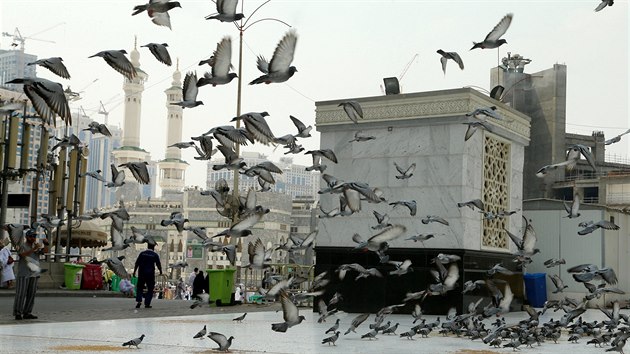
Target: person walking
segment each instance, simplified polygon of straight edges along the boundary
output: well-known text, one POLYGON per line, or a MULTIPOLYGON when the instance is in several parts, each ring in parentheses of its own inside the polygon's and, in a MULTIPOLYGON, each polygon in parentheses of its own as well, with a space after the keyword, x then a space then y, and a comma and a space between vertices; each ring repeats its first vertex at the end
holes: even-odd
POLYGON ((41 244, 36 241, 36 231, 31 229, 26 232, 25 242, 19 247, 18 252, 19 257, 16 284, 16 290, 14 302, 13 314, 16 320, 29 319, 38 319, 32 313, 37 288, 37 284, 41 271, 39 264, 39 256, 43 253, 49 252, 48 243, 48 239, 43 239, 41 244))
POLYGON ((176 295, 175 299, 185 300, 186 285, 183 280, 183 278, 180 278, 177 284, 176 289, 176 295))
POLYGON ((198 268, 194 268, 193 272, 190 275, 187 281, 187 285, 191 287, 193 286, 196 275, 199 270, 198 268))
POLYGON ((13 269, 13 265, 14 261, 9 250, 8 246, 10 242, 9 238, 5 238, 0 241, 0 288, 12 288, 15 279, 15 275, 13 269))
POLYGON ((193 283, 193 285, 192 298, 195 299, 198 295, 203 293, 205 288, 206 288, 206 279, 203 271, 198 271, 193 283))
POLYGON ((152 308, 151 303, 153 296, 155 285, 155 267, 157 267, 161 276, 163 274, 159 255, 154 250, 156 244, 150 243, 148 245, 148 249, 139 254, 134 267, 133 276, 139 275, 136 288, 136 308, 140 308, 144 296, 144 302, 145 308, 152 308), (144 290, 146 287, 146 294, 144 294, 144 290))

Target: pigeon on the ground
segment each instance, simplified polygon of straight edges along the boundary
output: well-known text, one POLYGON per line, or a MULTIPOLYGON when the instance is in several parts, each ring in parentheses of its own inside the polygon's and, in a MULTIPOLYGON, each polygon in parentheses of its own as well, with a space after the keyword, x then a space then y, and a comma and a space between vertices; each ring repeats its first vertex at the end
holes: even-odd
POLYGON ((193 108, 203 104, 203 102, 197 100, 198 91, 197 82, 197 76, 196 72, 188 72, 185 77, 184 82, 183 89, 183 100, 179 102, 172 102, 171 105, 177 105, 183 108, 193 108))
POLYGON ((474 44, 471 50, 476 48, 487 49, 491 49, 496 48, 508 42, 504 39, 499 38, 504 35, 509 27, 511 23, 513 16, 510 12, 501 19, 501 20, 488 34, 482 42, 473 42, 474 44))
POLYGON ((446 52, 441 49, 440 49, 436 52, 441 55, 440 60, 443 72, 446 74, 446 68, 448 60, 449 59, 450 59, 457 63, 461 70, 464 70, 464 64, 461 58, 458 53, 454 52, 446 52))
POLYGON ((244 14, 240 13, 236 13, 236 8, 238 4, 238 0, 215 0, 217 13, 212 14, 205 17, 206 20, 216 19, 222 22, 232 22, 240 20, 244 18, 244 14))
POLYGON ((238 322, 236 323, 241 323, 245 318, 247 314, 248 313, 244 313, 244 314, 233 319, 233 321, 238 322))
POLYGON ((211 332, 208 334, 208 338, 209 338, 219 345, 219 348, 216 348, 216 350, 221 351, 228 352, 234 338, 235 337, 231 336, 228 338, 224 335, 220 333, 216 332, 211 332))
POLYGON ((27 63, 27 65, 39 65, 49 70, 55 74, 65 79, 70 79, 70 75, 67 69, 63 63, 63 59, 60 57, 52 57, 50 58, 40 59, 34 62, 27 63))
POLYGON ((264 74, 248 84, 252 85, 263 83, 268 84, 285 82, 291 78, 297 70, 295 66, 291 66, 294 57, 297 40, 297 33, 293 30, 289 30, 282 39, 277 46, 272 57, 271 61, 267 62, 265 58, 261 56, 258 57, 257 64, 258 69, 264 74))
POLYGON ((206 329, 206 325, 204 325, 203 329, 202 329, 193 336, 193 339, 197 339, 198 338, 203 339, 206 334, 207 330, 206 329))
POLYGON ((338 318, 333 326, 328 329, 325 333, 325 334, 332 333, 336 333, 340 325, 340 319, 338 318))
POLYGON ((358 102, 356 101, 346 101, 341 103, 337 106, 341 106, 347 115, 350 120, 357 124, 359 118, 363 119, 363 113, 362 108, 358 102))
POLYGON ((231 61, 232 47, 231 38, 226 36, 218 44, 210 60, 200 62, 200 65, 207 62, 212 68, 210 72, 206 72, 203 77, 197 81, 197 87, 199 87, 210 84, 214 87, 218 85, 223 85, 231 82, 233 79, 239 76, 235 73, 231 73, 229 72, 232 67, 231 61))
MULTIPOLYGON (((336 346, 335 342, 337 341, 340 335, 340 331, 336 331, 332 336, 325 338, 322 340, 322 344, 324 344, 328 343, 329 345, 332 344, 335 346, 336 346)), ((328 332, 329 331, 325 332, 328 333, 328 332)))
POLYGON ((143 333, 140 337, 130 340, 122 344, 122 346, 135 346, 137 350, 138 348, 139 350, 139 346, 145 337, 145 336, 143 333))
POLYGON ((166 42, 161 44, 157 43, 149 43, 140 47, 147 47, 157 60, 162 63, 168 66, 172 66, 172 61, 169 53, 167 49, 168 45, 166 42))
POLYGON ((137 74, 135 67, 133 65, 125 55, 128 53, 124 50, 105 50, 88 57, 88 58, 97 57, 102 57, 106 63, 129 80, 133 80, 133 79, 137 74))

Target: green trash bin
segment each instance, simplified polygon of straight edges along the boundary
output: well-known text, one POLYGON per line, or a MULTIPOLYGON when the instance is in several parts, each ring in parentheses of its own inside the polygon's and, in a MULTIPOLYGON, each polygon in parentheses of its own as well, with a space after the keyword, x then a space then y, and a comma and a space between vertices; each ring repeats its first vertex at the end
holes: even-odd
POLYGON ((206 271, 209 279, 210 299, 217 306, 226 305, 230 305, 234 288, 234 275, 235 269, 207 269, 206 271))
POLYGON ((86 266, 72 263, 64 263, 64 277, 65 285, 67 289, 78 290, 81 288, 82 276, 83 268, 86 266))

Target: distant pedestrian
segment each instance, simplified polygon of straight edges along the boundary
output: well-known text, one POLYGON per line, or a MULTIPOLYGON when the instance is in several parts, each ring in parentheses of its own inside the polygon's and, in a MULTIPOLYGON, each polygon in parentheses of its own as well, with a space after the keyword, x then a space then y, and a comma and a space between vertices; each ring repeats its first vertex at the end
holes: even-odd
POLYGON ((13 267, 14 260, 11 256, 11 253, 8 247, 10 242, 9 238, 5 238, 0 241, 0 288, 12 288, 15 278, 13 267))
POLYGON ((175 298, 178 299, 182 300, 185 299, 186 286, 183 280, 183 278, 180 278, 177 284, 176 289, 176 294, 177 294, 175 298))
POLYGON ((138 279, 136 289, 136 308, 141 307, 143 296, 144 300, 145 308, 152 308, 151 303, 155 286, 155 268, 156 266, 162 276, 163 273, 159 256, 154 250, 156 244, 148 243, 148 249, 139 254, 134 266, 133 277, 138 273, 138 279), (146 294, 144 294, 144 290, 146 287, 146 294))
POLYGON ((195 299, 198 295, 203 293, 205 288, 206 288, 206 278, 204 277, 204 273, 203 271, 199 271, 196 276, 194 280, 193 285, 192 298, 195 299))
POLYGON ((33 229, 26 232, 26 241, 22 243, 18 251, 19 258, 16 285, 13 314, 16 320, 29 319, 38 319, 32 313, 37 286, 37 284, 41 270, 39 264, 39 256, 43 253, 49 252, 48 243, 47 239, 43 239, 42 243, 36 242, 36 233, 33 229))
POLYGON ((186 284, 191 287, 193 286, 195 278, 199 270, 198 268, 194 268, 193 272, 190 275, 188 279, 186 284))

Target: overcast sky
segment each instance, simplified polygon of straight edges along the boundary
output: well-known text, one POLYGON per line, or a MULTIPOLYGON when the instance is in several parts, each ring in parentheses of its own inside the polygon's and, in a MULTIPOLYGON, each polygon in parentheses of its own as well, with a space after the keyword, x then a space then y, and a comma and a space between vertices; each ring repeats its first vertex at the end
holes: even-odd
MULTIPOLYGON (((629 128, 628 99, 628 1, 619 1, 597 13, 593 11, 600 1, 357 1, 341 0, 329 1, 273 0, 254 15, 253 20, 273 17, 286 22, 296 29, 299 37, 294 62, 299 71, 285 84, 249 86, 245 84, 259 75, 255 66, 256 55, 261 54, 270 59, 276 45, 288 28, 275 21, 263 21, 248 29, 244 36, 243 111, 269 111, 268 121, 277 137, 295 131, 287 116, 294 115, 307 124, 314 124, 316 101, 381 95, 382 77, 398 76, 411 63, 401 82, 403 93, 449 89, 472 85, 490 89, 490 68, 497 66, 497 50, 469 50, 473 41, 481 41, 506 13, 514 13, 514 19, 505 37, 509 43, 500 47, 500 58, 509 51, 533 60, 525 69, 531 73, 552 67, 554 63, 566 64, 568 73, 567 131, 584 135, 602 129, 609 138, 629 128), (436 49, 459 52, 465 64, 462 72, 451 62, 443 76, 436 49)), ((138 46, 151 42, 168 43, 172 59, 179 57, 182 78, 187 70, 196 70, 199 77, 207 69, 196 66, 199 60, 208 58, 220 40, 228 34, 233 40, 233 65, 238 63, 238 33, 233 24, 205 20, 203 16, 216 12, 212 1, 180 1, 182 7, 171 10, 172 30, 152 24, 146 13, 131 17, 133 5, 142 3, 124 0, 84 1, 4 0, 0 3, 0 31, 13 33, 17 26, 26 40, 26 52, 41 57, 61 56, 72 76, 71 80, 64 80, 39 67, 38 74, 81 92, 83 99, 77 102, 92 118, 102 122, 102 116, 97 114, 100 100, 110 112, 109 123, 123 125, 122 76, 106 65, 101 58, 87 58, 101 50, 133 48, 134 35, 138 35, 138 46)), ((164 158, 166 145, 166 111, 164 90, 170 86, 174 69, 158 62, 146 48, 139 48, 141 68, 150 75, 143 94, 141 147, 151 152, 154 160, 164 158)), ((184 112, 183 141, 214 126, 227 124, 235 114, 237 85, 234 81, 223 87, 202 87, 198 97, 205 105, 184 112)), ((184 150, 183 158, 189 162, 186 185, 205 186, 206 163, 193 159, 193 151, 184 150)), ((606 151, 629 157, 629 135, 619 142, 606 151)), ((315 133, 312 138, 300 141, 308 149, 318 148, 319 136, 315 133)), ((263 1, 245 1, 244 13, 247 17, 263 1)), ((256 145, 256 149, 276 159, 283 153, 256 145)), ((11 37, 1 36, 0 49, 10 49, 11 37)), ((309 164, 310 158, 293 154, 297 163, 309 164)))

